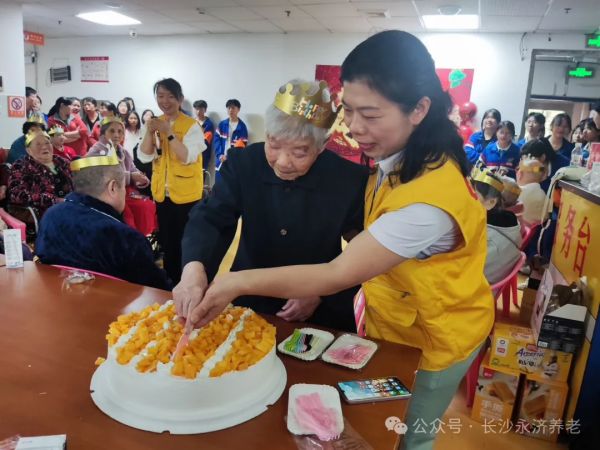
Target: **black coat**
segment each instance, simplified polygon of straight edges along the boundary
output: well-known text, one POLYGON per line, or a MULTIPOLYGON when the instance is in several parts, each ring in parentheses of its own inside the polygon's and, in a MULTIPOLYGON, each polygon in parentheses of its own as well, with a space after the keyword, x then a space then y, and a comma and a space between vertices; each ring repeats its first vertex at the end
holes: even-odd
MULTIPOLYGON (((329 262, 341 253, 341 239, 344 234, 363 229, 364 192, 368 174, 366 168, 343 159, 327 150, 321 153, 306 175, 292 181, 285 181, 277 177, 265 158, 264 143, 258 143, 241 150, 234 149, 230 151, 210 196, 192 209, 183 240, 183 265, 193 260, 204 263, 209 281, 213 279, 226 252, 233 239, 240 215, 242 219, 240 244, 231 271, 302 264, 315 264, 329 262)), ((357 287, 326 297, 308 322, 347 330, 355 330, 352 299, 357 287)), ((284 302, 262 297, 242 297, 235 302, 259 312, 273 314, 279 311, 284 302)))

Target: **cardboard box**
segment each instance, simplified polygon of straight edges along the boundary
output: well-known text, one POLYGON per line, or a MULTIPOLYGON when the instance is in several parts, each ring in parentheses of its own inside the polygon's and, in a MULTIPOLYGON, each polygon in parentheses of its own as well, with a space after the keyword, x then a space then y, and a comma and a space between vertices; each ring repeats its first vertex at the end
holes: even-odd
POLYGON ((523 373, 540 380, 567 381, 572 361, 572 354, 543 348, 536 346, 533 331, 529 328, 496 322, 490 352, 490 367, 500 370, 514 371, 523 373))
POLYGON ((489 350, 480 367, 479 377, 475 394, 471 417, 475 420, 484 423, 489 423, 495 421, 508 422, 512 417, 516 402, 520 374, 517 372, 510 373, 510 371, 502 372, 494 369, 489 366, 489 350))
POLYGON ((533 310, 535 303, 537 290, 532 289, 528 287, 523 292, 521 303, 519 319, 522 323, 526 324, 530 323, 533 310))
POLYGON ((583 340, 587 307, 579 305, 568 304, 553 310, 549 310, 554 283, 548 269, 545 273, 537 293, 530 324, 534 334, 535 342, 539 347, 571 353, 575 353, 582 344, 583 340))
POLYGON ((516 432, 536 438, 556 442, 561 429, 565 429, 562 421, 568 390, 568 385, 563 382, 540 381, 526 377, 517 416, 516 432))

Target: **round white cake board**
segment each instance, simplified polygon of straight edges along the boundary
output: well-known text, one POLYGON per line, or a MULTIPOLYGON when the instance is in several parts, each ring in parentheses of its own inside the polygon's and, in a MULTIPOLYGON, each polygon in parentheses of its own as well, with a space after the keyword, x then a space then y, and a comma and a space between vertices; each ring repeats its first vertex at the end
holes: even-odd
POLYGON ((231 409, 222 407, 226 404, 226 398, 219 408, 203 408, 201 404, 196 412, 182 416, 175 411, 161 411, 161 417, 144 415, 145 410, 138 405, 132 405, 115 395, 108 380, 108 372, 105 368, 105 364, 100 365, 93 374, 90 387, 93 401, 100 410, 112 418, 126 425, 143 430, 160 433, 167 431, 172 434, 194 434, 215 431, 231 427, 249 420, 265 412, 268 406, 273 404, 279 399, 285 388, 287 380, 286 370, 280 359, 276 358, 274 370, 270 370, 267 378, 241 399, 235 399, 231 409))

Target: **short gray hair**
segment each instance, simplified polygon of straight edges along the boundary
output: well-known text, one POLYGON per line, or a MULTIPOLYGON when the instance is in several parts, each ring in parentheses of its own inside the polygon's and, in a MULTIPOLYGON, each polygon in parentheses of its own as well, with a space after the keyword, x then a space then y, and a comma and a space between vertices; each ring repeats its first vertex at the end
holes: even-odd
MULTIPOLYGON (((293 140, 310 138, 320 150, 323 147, 328 136, 328 130, 317 127, 311 123, 299 117, 290 116, 271 104, 267 109, 265 115, 265 131, 267 135, 279 139, 293 140)), ((309 93, 316 93, 319 88, 319 82, 315 81, 307 81, 299 79, 294 79, 279 88, 280 93, 285 92, 287 84, 292 84, 293 88, 291 93, 296 93, 300 89, 300 85, 309 84, 309 93)), ((327 89, 323 94, 329 97, 329 92, 327 89)), ((329 102, 329 98, 323 99, 329 102)))
POLYGON ((115 180, 120 188, 125 182, 125 173, 121 164, 110 166, 97 166, 85 168, 78 171, 73 172, 73 176, 74 190, 78 193, 98 198, 102 195, 110 181, 115 180))

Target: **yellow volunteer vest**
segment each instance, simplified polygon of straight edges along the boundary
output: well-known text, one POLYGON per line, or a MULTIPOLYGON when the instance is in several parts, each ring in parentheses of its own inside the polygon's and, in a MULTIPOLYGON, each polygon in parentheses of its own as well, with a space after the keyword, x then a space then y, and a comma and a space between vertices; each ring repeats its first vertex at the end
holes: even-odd
MULTIPOLYGON (((170 150, 168 137, 161 134, 161 144, 162 154, 153 161, 153 169, 151 189, 155 201, 164 202, 167 186, 170 199, 177 204, 187 203, 199 200, 202 196, 203 188, 203 178, 202 155, 198 157, 197 161, 187 165, 180 162, 175 153, 170 150)), ((173 133, 180 142, 192 126, 197 122, 192 118, 180 113, 172 127, 173 133)))
POLYGON ((400 264, 388 272, 363 283, 366 302, 365 320, 367 336, 420 348, 423 352, 421 369, 439 371, 465 359, 479 346, 490 332, 494 321, 495 307, 489 286, 483 273, 487 249, 486 236, 486 214, 469 184, 454 162, 447 162, 439 168, 427 171, 422 175, 406 184, 397 183, 391 188, 386 178, 374 196, 376 173, 369 178, 365 198, 365 229, 383 214, 417 203, 425 203, 442 209, 452 216, 461 230, 464 242, 453 252, 435 255, 425 260, 410 259, 400 264))

